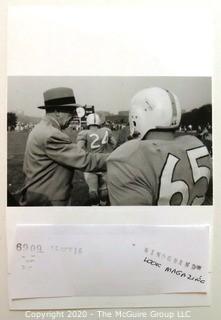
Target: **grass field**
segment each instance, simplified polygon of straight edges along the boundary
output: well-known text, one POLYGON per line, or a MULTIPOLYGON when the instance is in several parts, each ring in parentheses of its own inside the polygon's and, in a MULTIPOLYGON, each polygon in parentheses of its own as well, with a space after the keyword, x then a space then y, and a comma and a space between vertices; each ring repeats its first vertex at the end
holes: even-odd
MULTIPOLYGON (((11 193, 15 193, 17 191, 23 186, 25 177, 24 176, 22 168, 23 166, 23 161, 26 142, 28 136, 28 132, 21 132, 9 131, 8 134, 8 168, 7 175, 8 189, 11 193)), ((71 198, 72 199, 71 204, 75 206, 83 206, 88 204, 88 188, 85 182, 84 177, 82 172, 78 170, 75 170, 73 181, 73 188, 71 198)), ((70 129, 68 129, 67 132, 74 142, 76 142, 77 132, 70 129)), ((113 132, 116 137, 118 136, 118 132, 113 132)))

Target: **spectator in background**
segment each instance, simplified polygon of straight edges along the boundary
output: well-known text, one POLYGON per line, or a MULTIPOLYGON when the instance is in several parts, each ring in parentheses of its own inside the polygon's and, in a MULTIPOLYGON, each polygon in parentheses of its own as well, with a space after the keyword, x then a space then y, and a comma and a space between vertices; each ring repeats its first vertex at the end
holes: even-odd
POLYGON ((116 148, 118 147, 122 144, 129 140, 130 132, 129 123, 127 123, 127 124, 124 128, 123 127, 120 131, 117 139, 116 148))

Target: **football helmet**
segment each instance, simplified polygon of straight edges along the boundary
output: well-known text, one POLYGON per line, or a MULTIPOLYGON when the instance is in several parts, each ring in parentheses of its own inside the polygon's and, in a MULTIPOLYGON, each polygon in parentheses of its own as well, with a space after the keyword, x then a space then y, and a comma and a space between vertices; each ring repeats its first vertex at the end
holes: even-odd
POLYGON ((101 120, 99 115, 95 113, 91 113, 93 114, 89 114, 87 117, 87 126, 93 125, 100 126, 101 124, 101 120))
POLYGON ((139 138, 142 139, 147 132, 154 129, 173 129, 178 128, 180 123, 181 117, 181 108, 180 103, 176 95, 169 91, 158 87, 151 87, 138 92, 132 99, 129 113, 130 133, 132 137, 135 133, 139 133, 139 138))

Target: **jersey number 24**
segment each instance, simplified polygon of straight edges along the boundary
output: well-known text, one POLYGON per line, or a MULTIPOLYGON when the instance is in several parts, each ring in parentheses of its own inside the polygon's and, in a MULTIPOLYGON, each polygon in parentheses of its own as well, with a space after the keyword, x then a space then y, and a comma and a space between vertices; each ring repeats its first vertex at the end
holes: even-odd
POLYGON ((98 134, 94 133, 90 134, 90 138, 94 137, 93 138, 93 139, 91 143, 91 149, 101 148, 100 147, 102 143, 102 145, 109 143, 108 142, 108 131, 105 131, 105 135, 103 137, 101 141, 101 144, 100 143, 100 138, 98 134))

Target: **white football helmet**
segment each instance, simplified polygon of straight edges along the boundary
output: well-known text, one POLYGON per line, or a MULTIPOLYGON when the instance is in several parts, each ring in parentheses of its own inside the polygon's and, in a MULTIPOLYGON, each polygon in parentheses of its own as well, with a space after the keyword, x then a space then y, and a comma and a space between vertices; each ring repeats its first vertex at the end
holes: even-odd
POLYGON ((131 105, 129 114, 130 132, 131 135, 138 133, 141 140, 147 132, 153 129, 174 129, 178 127, 180 123, 181 117, 181 108, 180 103, 176 95, 169 91, 158 87, 151 87, 138 92, 131 100, 131 105))
POLYGON ((100 116, 98 114, 94 113, 90 114, 87 116, 87 126, 93 125, 100 126, 101 124, 100 116))

